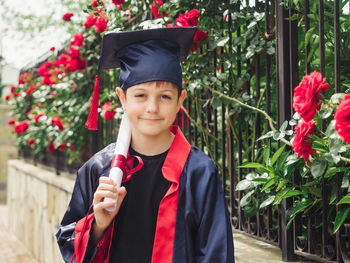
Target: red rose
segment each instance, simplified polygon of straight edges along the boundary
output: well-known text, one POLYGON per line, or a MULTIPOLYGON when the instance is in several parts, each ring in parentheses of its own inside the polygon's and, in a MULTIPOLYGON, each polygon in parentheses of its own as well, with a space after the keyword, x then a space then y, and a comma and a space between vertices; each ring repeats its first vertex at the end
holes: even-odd
POLYGON ((51 47, 50 50, 51 51, 53 52, 55 49, 55 47, 51 47))
POLYGON ((40 114, 33 115, 33 118, 36 124, 40 124, 39 123, 40 116, 41 117, 45 115, 42 113, 38 113, 40 114))
POLYGON ((200 15, 198 10, 196 9, 192 9, 184 14, 180 14, 178 18, 175 21, 175 25, 178 27, 198 26, 198 19, 200 15))
POLYGON ((4 101, 8 101, 11 97, 10 93, 9 95, 8 93, 6 96, 5 94, 4 101))
POLYGON ((13 92, 12 95, 14 98, 18 97, 20 94, 16 92, 13 92))
POLYGON ((53 81, 52 80, 50 74, 49 76, 45 76, 42 81, 42 84, 45 85, 51 86, 52 85, 56 83, 53 81))
POLYGON ((345 95, 345 100, 341 102, 337 108, 334 116, 335 122, 335 128, 340 136, 345 143, 346 141, 349 145, 350 143, 350 93, 349 93, 345 95))
POLYGON ((18 134, 25 132, 29 127, 29 125, 27 121, 23 121, 14 126, 14 131, 17 135, 18 134))
MULTIPOLYGON (((156 2, 154 1, 152 2, 151 7, 152 14, 153 14, 155 18, 159 18, 162 16, 159 13, 159 11, 157 5, 158 4, 159 7, 163 5, 163 4, 162 0, 156 0, 156 2), (157 1, 157 4, 156 3, 157 1)), ((163 17, 167 17, 168 15, 164 10, 163 13, 163 17)))
POLYGON ((64 144, 63 142, 59 147, 59 149, 63 150, 66 146, 65 142, 64 144))
MULTIPOLYGON (((174 122, 173 125, 176 125, 177 122, 179 127, 188 126, 189 122, 189 120, 186 114, 184 113, 183 112, 182 108, 180 108, 179 112, 177 114, 178 117, 177 118, 174 122)), ((188 110, 188 107, 185 107, 187 113, 188 110)))
POLYGON ((208 34, 198 29, 195 34, 193 41, 196 42, 201 41, 208 37, 208 34))
POLYGON ((79 34, 75 34, 73 41, 71 42, 71 46, 73 45, 79 47, 83 46, 84 38, 84 37, 83 33, 77 33, 79 34))
POLYGON ((58 96, 58 94, 56 92, 52 91, 49 93, 54 97, 58 96))
POLYGON ((95 8, 96 6, 97 8, 98 4, 97 0, 95 0, 91 2, 91 6, 95 8))
POLYGON ((28 141, 28 146, 30 146, 34 144, 34 138, 30 138, 28 141))
POLYGON ((53 152, 55 151, 54 145, 52 141, 51 140, 48 146, 48 151, 53 152))
POLYGON ((73 151, 74 149, 74 147, 75 146, 71 145, 67 148, 69 148, 69 150, 73 151))
POLYGON ((122 4, 126 1, 124 0, 112 0, 113 3, 117 6, 122 4))
POLYGON ((34 90, 35 92, 35 86, 33 85, 29 87, 26 92, 26 96, 29 96, 34 90))
POLYGON ((84 25, 84 26, 86 30, 92 26, 96 23, 97 17, 94 16, 94 14, 90 14, 86 19, 86 20, 83 25, 84 25))
POLYGON ((79 70, 83 70, 85 69, 87 64, 85 60, 83 59, 78 59, 77 62, 77 69, 79 70))
POLYGON ((18 87, 14 86, 11 86, 10 89, 11 93, 15 92, 15 89, 18 87))
POLYGON ((60 129, 58 130, 64 130, 64 128, 61 122, 61 120, 58 116, 54 116, 56 117, 53 117, 51 121, 52 123, 52 125, 56 126, 60 129))
POLYGON ((327 91, 329 87, 329 83, 324 83, 326 79, 322 77, 321 73, 315 71, 308 75, 304 76, 300 84, 294 90, 293 103, 293 107, 296 112, 298 112, 301 117, 307 122, 312 120, 316 114, 316 110, 320 110, 320 102, 323 98, 322 92, 327 91))
POLYGON ((102 106, 102 110, 104 118, 109 121, 112 121, 116 113, 116 107, 113 107, 111 102, 107 102, 102 106))
POLYGON ((80 50, 78 49, 71 48, 67 51, 67 55, 73 59, 77 59, 80 58, 80 50))
POLYGON ((307 122, 303 121, 299 122, 297 126, 295 128, 295 135, 296 133, 293 143, 293 151, 297 153, 298 153, 298 158, 302 156, 303 156, 305 162, 307 162, 311 153, 316 153, 316 150, 315 150, 311 148, 312 144, 310 136, 311 135, 313 134, 313 128, 316 122, 312 120, 312 121, 307 122))
POLYGON ((65 13, 62 18, 63 20, 67 22, 70 21, 71 21, 71 17, 73 16, 73 13, 65 13))
POLYGON ((27 72, 23 72, 20 76, 19 80, 19 84, 23 84, 26 83, 30 81, 32 76, 31 74, 27 72))
POLYGON ((15 120, 13 119, 10 120, 6 123, 9 125, 14 125, 15 124, 15 120))
POLYGON ((98 17, 95 23, 95 31, 98 33, 102 33, 106 30, 108 21, 107 21, 101 17, 98 17))

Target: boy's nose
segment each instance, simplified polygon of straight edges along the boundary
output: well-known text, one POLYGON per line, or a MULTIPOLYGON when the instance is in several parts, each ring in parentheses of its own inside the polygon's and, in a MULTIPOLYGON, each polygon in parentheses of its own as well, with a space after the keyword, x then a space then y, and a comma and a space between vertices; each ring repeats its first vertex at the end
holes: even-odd
POLYGON ((152 98, 150 98, 147 103, 146 112, 157 112, 158 108, 158 105, 156 99, 152 98))

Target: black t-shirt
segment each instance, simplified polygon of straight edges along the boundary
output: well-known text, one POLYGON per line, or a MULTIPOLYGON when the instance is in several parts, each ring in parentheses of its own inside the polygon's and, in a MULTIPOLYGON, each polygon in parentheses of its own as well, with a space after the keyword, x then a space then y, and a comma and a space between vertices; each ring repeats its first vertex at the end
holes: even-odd
POLYGON ((110 253, 110 262, 127 263, 147 263, 151 262, 154 239, 159 205, 162 199, 172 183, 164 178, 161 170, 168 151, 154 156, 147 156, 137 153, 131 147, 129 153, 132 155, 137 155, 142 158, 144 165, 141 170, 133 174, 129 181, 122 184, 126 187, 127 193, 116 217, 111 250, 110 253))

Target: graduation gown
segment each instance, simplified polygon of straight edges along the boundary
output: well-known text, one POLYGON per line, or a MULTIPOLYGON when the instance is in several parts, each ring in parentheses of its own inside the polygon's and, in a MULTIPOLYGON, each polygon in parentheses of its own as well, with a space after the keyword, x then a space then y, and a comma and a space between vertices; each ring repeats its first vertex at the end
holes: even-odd
MULTIPOLYGON (((211 159, 198 148, 190 145, 178 127, 171 127, 175 137, 162 167, 162 172, 165 179, 171 182, 171 186, 161 201, 159 207, 152 254, 152 263, 171 263, 211 262, 230 263, 234 262, 234 255, 232 231, 227 208, 217 168, 211 159)), ((78 172, 70 203, 56 235, 58 244, 65 262, 70 262, 74 253, 75 262, 82 262, 88 245, 90 231, 93 220, 93 212, 89 211, 93 200, 94 193, 97 188, 100 176, 108 176, 111 162, 114 152, 115 144, 111 144, 96 154, 81 167, 78 172)), ((108 262, 114 226, 114 220, 98 244, 91 262, 108 262)))

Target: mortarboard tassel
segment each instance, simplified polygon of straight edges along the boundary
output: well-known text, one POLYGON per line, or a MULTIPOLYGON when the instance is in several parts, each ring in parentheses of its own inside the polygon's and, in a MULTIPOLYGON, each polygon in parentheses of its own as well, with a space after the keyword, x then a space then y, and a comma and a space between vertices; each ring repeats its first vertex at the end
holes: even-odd
POLYGON ((91 130, 97 130, 98 128, 98 116, 99 96, 99 91, 100 87, 99 80, 99 75, 96 75, 96 78, 94 86, 93 97, 91 103, 90 110, 87 121, 86 120, 85 127, 91 130))

